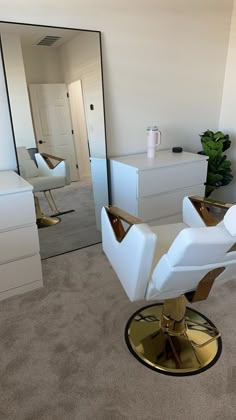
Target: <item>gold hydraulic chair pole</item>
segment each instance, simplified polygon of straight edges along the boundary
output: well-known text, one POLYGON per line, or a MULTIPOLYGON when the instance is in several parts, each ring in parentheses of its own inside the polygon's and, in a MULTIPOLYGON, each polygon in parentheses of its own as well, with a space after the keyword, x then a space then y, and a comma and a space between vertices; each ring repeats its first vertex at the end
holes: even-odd
POLYGON ((35 204, 36 216, 36 220, 38 228, 43 228, 52 226, 57 224, 62 220, 58 217, 45 216, 42 212, 39 201, 39 199, 35 194, 34 196, 35 204))

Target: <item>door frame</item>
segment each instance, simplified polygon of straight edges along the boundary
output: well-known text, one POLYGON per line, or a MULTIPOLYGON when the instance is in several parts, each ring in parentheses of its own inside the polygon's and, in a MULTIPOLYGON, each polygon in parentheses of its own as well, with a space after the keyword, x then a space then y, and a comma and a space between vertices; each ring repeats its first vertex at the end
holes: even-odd
POLYGON ((82 81, 83 80, 79 79, 74 81, 67 84, 69 96, 70 107, 74 138, 74 145, 76 153, 79 175, 79 179, 91 178, 91 170, 89 150, 88 134, 86 117, 83 94, 82 81))

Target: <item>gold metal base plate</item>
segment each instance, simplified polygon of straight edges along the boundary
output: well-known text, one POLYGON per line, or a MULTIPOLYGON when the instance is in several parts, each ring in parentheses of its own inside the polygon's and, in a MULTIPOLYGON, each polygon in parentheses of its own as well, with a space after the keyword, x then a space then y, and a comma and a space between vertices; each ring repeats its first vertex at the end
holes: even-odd
POLYGON ((211 327, 215 328, 214 324, 203 315, 196 311, 187 307, 185 316, 188 320, 185 333, 184 335, 169 335, 161 328, 160 323, 163 306, 162 304, 153 304, 140 309, 132 315, 127 324, 125 332, 126 342, 131 353, 144 365, 154 370, 168 375, 179 376, 186 376, 199 373, 209 368, 214 365, 220 356, 222 348, 222 342, 220 337, 212 341, 211 327), (206 324, 210 329, 198 324, 206 324), (209 340, 209 344, 199 347, 209 340))
POLYGON ((37 219, 37 225, 39 229, 42 228, 49 227, 57 224, 60 223, 61 219, 57 217, 53 217, 43 216, 37 219))

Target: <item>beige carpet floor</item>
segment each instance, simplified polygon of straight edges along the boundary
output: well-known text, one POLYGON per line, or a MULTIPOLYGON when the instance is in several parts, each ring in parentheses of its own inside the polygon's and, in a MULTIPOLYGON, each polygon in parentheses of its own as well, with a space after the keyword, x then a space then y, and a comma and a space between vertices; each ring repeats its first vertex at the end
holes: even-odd
MULTIPOLYGON (((61 221, 59 224, 47 228, 39 229, 40 252, 42 260, 43 259, 47 258, 95 244, 101 242, 101 234, 96 225, 95 212, 95 208, 93 196, 92 184, 90 179, 86 179, 78 182, 72 182, 69 186, 52 191, 58 207, 60 211, 75 210, 74 212, 66 214, 60 216, 61 221)), ((45 198, 43 193, 38 193, 42 210, 45 214, 50 215, 51 211, 45 198)))
POLYGON ((236 304, 236 282, 230 282, 213 290, 208 301, 193 305, 194 308, 202 312, 214 322, 223 333, 223 352, 217 364, 209 370, 199 375, 187 377, 171 377, 156 373, 140 364, 128 351, 124 338, 124 330, 128 317, 147 302, 130 303, 114 273, 102 252, 101 244, 43 261, 44 281, 45 285, 43 289, 0 302, 0 420, 7 420, 195 420, 236 420, 236 338, 235 334, 236 304))

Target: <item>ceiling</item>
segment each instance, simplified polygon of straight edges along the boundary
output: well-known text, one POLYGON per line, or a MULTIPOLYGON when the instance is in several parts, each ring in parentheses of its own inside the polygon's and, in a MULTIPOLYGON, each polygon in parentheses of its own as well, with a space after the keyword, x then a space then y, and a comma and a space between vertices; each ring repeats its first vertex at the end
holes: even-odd
MULTIPOLYGON (((60 39, 53 44, 50 48, 55 48, 59 47, 66 42, 67 42, 80 35, 81 30, 71 29, 66 29, 60 28, 39 26, 10 23, 0 22, 0 32, 15 33, 20 35, 21 41, 22 46, 27 47, 31 46, 35 46, 41 39, 47 36, 60 37, 60 39)), ((46 48, 41 46, 40 46, 40 48, 46 48)))

